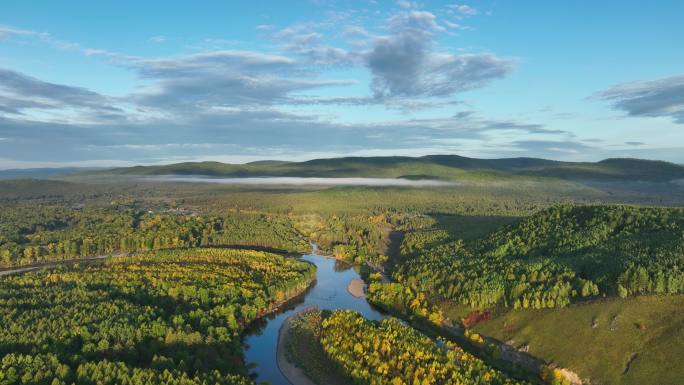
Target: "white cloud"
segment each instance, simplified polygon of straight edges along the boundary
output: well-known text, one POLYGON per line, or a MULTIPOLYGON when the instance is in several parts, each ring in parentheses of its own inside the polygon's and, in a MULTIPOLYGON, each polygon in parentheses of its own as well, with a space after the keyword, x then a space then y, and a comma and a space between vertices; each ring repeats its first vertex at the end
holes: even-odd
POLYGON ((126 167, 135 166, 136 162, 114 159, 109 159, 83 160, 66 162, 52 161, 21 161, 10 159, 0 157, 0 170, 5 169, 20 169, 43 168, 58 168, 81 167, 126 167))
POLYGON ((422 11, 413 11, 395 15, 388 20, 388 27, 391 33, 387 36, 377 37, 371 50, 366 56, 366 64, 373 75, 372 90, 377 97, 444 97, 486 85, 493 80, 507 76, 513 69, 513 61, 488 53, 455 55, 451 53, 435 51, 435 33, 445 30, 437 22, 434 14, 422 11))
POLYGON ((446 7, 457 12, 461 15, 466 16, 474 16, 478 14, 478 10, 470 6, 462 4, 451 4, 453 5, 449 5, 446 7))
POLYGON ((162 35, 156 35, 158 36, 153 36, 148 39, 149 42, 155 43, 159 44, 164 43, 167 41, 167 37, 162 35))
POLYGON ((42 33, 30 30, 26 30, 14 28, 7 26, 0 26, 0 41, 6 40, 15 37, 30 37, 47 38, 49 35, 45 33, 42 33))
POLYGON ((412 7, 413 6, 411 2, 406 0, 398 0, 397 3, 397 5, 401 8, 407 9, 412 7))

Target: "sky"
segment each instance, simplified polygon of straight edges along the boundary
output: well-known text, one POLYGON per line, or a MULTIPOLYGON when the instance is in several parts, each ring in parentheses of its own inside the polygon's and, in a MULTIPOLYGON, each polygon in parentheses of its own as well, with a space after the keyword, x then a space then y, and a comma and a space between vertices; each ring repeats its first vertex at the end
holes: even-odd
POLYGON ((595 161, 612 157, 635 157, 684 163, 684 1, 484 1, 277 0, 243 1, 37 1, 4 0, 0 12, 0 168, 121 166, 211 160, 238 163, 267 159, 294 160, 343 156, 454 154, 479 158, 536 157, 572 161, 595 161))

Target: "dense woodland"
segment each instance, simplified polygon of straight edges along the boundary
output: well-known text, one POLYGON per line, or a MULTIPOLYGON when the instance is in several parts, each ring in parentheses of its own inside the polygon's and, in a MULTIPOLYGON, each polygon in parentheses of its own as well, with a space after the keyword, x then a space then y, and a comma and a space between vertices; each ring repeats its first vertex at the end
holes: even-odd
POLYGON ((330 253, 338 259, 357 264, 365 263, 380 266, 386 261, 386 257, 381 254, 386 240, 386 233, 385 229, 389 226, 387 214, 382 213, 377 215, 355 215, 345 214, 322 216, 314 216, 313 221, 310 216, 305 216, 303 220, 296 221, 295 226, 308 238, 317 243, 322 250, 330 253))
POLYGON ((406 317, 413 318, 420 320, 427 320, 436 325, 440 325, 446 320, 440 309, 432 305, 424 292, 418 292, 400 283, 382 283, 377 273, 375 273, 370 276, 371 283, 368 285, 367 294, 368 301, 376 306, 389 312, 400 314, 406 317))
POLYGON ((600 295, 663 294, 684 293, 684 210, 672 208, 642 208, 627 206, 557 206, 540 212, 479 239, 465 242, 447 231, 434 226, 407 234, 402 246, 403 257, 394 274, 395 279, 417 290, 436 294, 473 307, 482 308, 499 304, 516 308, 550 308, 567 306, 571 301, 600 295))
POLYGON ((354 381, 346 372, 338 362, 332 360, 325 351, 321 341, 324 332, 321 321, 330 313, 319 311, 313 307, 299 313, 288 320, 288 326, 284 341, 287 360, 302 370, 316 385, 353 385, 354 381))
POLYGON ((240 245, 259 246, 295 252, 305 252, 310 246, 294 228, 287 217, 255 213, 228 213, 222 216, 196 215, 182 210, 151 212, 125 207, 109 207, 75 208, 59 206, 41 206, 3 209, 0 225, 0 266, 19 265, 63 259, 161 249, 224 245, 235 246, 240 245))
POLYGON ((412 328, 392 318, 384 320, 378 323, 367 320, 357 313, 350 311, 335 311, 322 321, 321 343, 328 356, 342 367, 345 372, 359 384, 380 385, 408 385, 413 384, 428 385, 511 384, 518 383, 497 370, 491 368, 481 360, 464 351, 456 345, 444 340, 439 344, 412 328))
POLYGON ((278 304, 306 289, 315 277, 315 268, 310 264, 273 254, 255 251, 216 249, 192 249, 156 252, 129 257, 119 257, 96 263, 84 263, 37 272, 3 277, 0 284, 0 384, 187 384, 250 384, 243 363, 240 335, 246 325, 278 304))
POLYGON ((387 214, 371 215, 353 215, 345 214, 293 216, 261 212, 224 211, 220 214, 198 214, 185 209, 170 209, 153 212, 126 206, 77 208, 52 205, 33 207, 14 207, 3 210, 0 225, 0 267, 93 256, 127 253, 142 251, 207 246, 241 246, 262 247, 290 252, 303 253, 310 249, 309 241, 315 241, 322 250, 348 262, 381 265, 387 260, 382 254, 391 215, 387 214))
MULTIPOLYGON (((384 285, 376 274, 370 277, 367 300, 396 314, 441 325, 446 318, 432 299, 448 299, 470 307, 553 308, 603 296, 684 293, 684 216, 683 209, 577 205, 610 201, 646 203, 681 202, 679 194, 659 185, 642 190, 604 190, 563 182, 519 180, 490 184, 475 182, 451 189, 335 188, 320 190, 259 190, 197 185, 107 185, 38 181, 0 182, 0 267, 102 255, 123 255, 104 262, 84 263, 0 279, 0 346, 0 383, 77 384, 161 383, 178 384, 248 384, 238 337, 247 323, 304 286, 314 277, 310 266, 265 253, 191 248, 202 246, 253 246, 292 252, 308 252, 310 240, 320 244, 322 250, 344 260, 389 269, 395 282, 384 285), (399 255, 388 261, 385 255, 390 230, 406 232, 399 255), (180 249, 149 254, 146 250, 180 249)), ((418 332, 388 321, 379 325, 361 320, 359 315, 337 315, 339 322, 326 326, 326 334, 338 339, 319 340, 342 371, 363 384, 421 383, 407 376, 397 358, 420 351, 423 383, 443 383, 445 372, 464 383, 481 383, 487 378, 506 384, 507 378, 471 356, 462 354, 456 345, 429 345, 418 332), (387 339, 397 346, 391 353, 378 351, 370 338, 387 339), (348 339, 355 334, 361 341, 365 362, 348 339), (359 362, 372 369, 365 373, 359 362)))

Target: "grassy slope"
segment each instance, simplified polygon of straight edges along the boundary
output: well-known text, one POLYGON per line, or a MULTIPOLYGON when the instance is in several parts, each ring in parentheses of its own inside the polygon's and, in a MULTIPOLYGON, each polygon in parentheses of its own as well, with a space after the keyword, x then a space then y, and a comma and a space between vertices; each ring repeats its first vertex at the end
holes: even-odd
MULTIPOLYGON (((355 157, 313 160, 304 162, 283 162, 273 161, 257 162, 239 165, 212 162, 182 163, 160 166, 151 166, 113 169, 104 173, 123 175, 133 175, 196 174, 216 176, 264 176, 344 177, 353 176, 378 177, 391 177, 489 180, 521 176, 530 177, 549 177, 567 179, 576 179, 667 181, 684 178, 684 167, 672 163, 634 159, 608 159, 597 163, 581 162, 562 162, 531 158, 487 159, 478 159, 462 157, 454 155, 437 155, 416 158, 408 157, 355 157)), ((103 172, 92 172, 93 176, 103 172)))
POLYGON ((593 379, 605 384, 680 384, 684 374, 684 366, 678 362, 684 343, 684 295, 672 296, 647 296, 622 299, 613 298, 580 305, 573 305, 564 309, 542 310, 509 311, 476 326, 474 330, 504 341, 512 341, 514 346, 529 345, 530 353, 576 371, 580 376, 593 379), (626 367, 635 353, 636 357, 625 374, 626 367))

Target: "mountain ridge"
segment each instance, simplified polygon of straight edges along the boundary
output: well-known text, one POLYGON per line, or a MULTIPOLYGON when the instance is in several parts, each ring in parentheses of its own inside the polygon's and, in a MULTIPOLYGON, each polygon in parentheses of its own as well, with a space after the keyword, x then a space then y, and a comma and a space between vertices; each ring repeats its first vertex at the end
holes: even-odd
POLYGON ((271 160, 259 161, 242 164, 234 164, 211 161, 197 162, 187 162, 153 166, 139 166, 92 171, 82 174, 107 174, 137 176, 176 175, 200 175, 220 177, 281 176, 304 177, 358 177, 415 178, 419 176, 428 179, 490 178, 505 177, 545 177, 575 180, 611 180, 665 182, 684 178, 684 166, 664 161, 629 158, 609 158, 596 162, 569 162, 527 157, 488 159, 471 158, 457 155, 428 155, 419 157, 395 156, 323 158, 297 162, 271 160))

